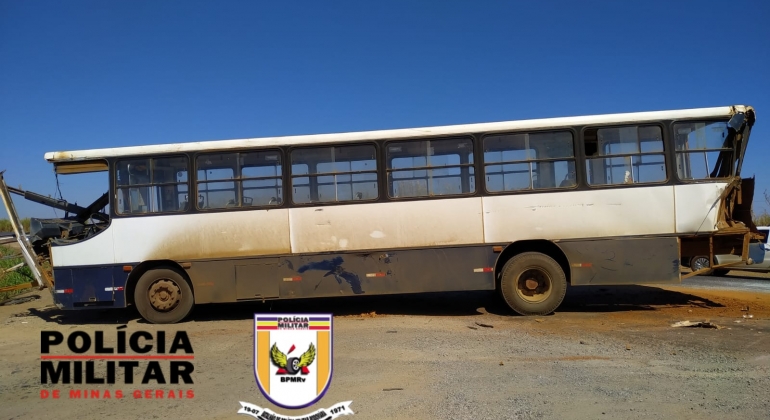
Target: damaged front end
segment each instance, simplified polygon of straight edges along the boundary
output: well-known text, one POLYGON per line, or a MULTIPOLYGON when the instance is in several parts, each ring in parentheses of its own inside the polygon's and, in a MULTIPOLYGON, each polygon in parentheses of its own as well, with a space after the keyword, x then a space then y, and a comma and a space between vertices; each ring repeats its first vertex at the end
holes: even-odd
POLYGON ((719 197, 714 231, 680 237, 680 255, 683 261, 700 256, 707 257, 710 265, 681 276, 682 279, 701 274, 706 274, 716 269, 725 268, 743 263, 748 264, 754 263, 749 257, 749 245, 752 241, 762 239, 762 235, 758 231, 752 220, 751 210, 755 186, 754 178, 741 178, 740 173, 751 129, 755 121, 755 113, 751 107, 744 112, 736 112, 728 123, 729 133, 724 144, 729 146, 730 151, 722 152, 710 176, 726 179, 728 183, 719 197), (740 260, 736 260, 723 264, 715 264, 715 255, 725 255, 727 254, 740 256, 740 260), (735 156, 734 160, 728 157, 735 156))
POLYGON ((22 255, 26 264, 31 270, 35 279, 35 284, 41 289, 47 287, 53 292, 54 280, 51 267, 50 248, 51 244, 69 244, 90 238, 108 227, 110 220, 109 215, 103 211, 109 202, 109 196, 107 192, 85 208, 60 199, 55 199, 31 192, 7 186, 3 176, 3 172, 0 172, 0 195, 7 211, 16 239, 20 246, 22 255), (30 232, 25 234, 10 194, 20 195, 28 200, 64 211, 66 217, 49 219, 35 218, 30 218, 30 232))

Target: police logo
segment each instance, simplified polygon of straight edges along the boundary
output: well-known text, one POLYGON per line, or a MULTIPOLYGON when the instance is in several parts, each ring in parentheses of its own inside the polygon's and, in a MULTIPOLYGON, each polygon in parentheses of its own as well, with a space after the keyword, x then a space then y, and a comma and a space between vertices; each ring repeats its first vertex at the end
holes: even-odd
POLYGON ((254 370, 257 383, 264 396, 272 403, 283 408, 292 409, 304 408, 319 401, 330 385, 332 369, 332 314, 255 314, 255 333, 254 370))

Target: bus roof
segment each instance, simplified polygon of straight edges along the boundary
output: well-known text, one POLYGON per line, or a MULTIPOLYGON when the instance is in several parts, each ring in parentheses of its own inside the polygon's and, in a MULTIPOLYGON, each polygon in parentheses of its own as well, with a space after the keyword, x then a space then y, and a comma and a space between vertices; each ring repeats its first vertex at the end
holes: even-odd
POLYGON ((633 123, 662 120, 702 118, 728 118, 736 113, 751 110, 749 106, 738 105, 732 106, 663 111, 612 114, 586 116, 537 119, 415 128, 339 133, 207 141, 195 142, 68 151, 49 152, 45 154, 45 159, 51 163, 90 161, 100 160, 105 158, 201 151, 208 151, 260 147, 310 145, 327 143, 343 143, 356 141, 409 138, 424 136, 448 136, 469 133, 540 129, 545 129, 578 125, 633 123))

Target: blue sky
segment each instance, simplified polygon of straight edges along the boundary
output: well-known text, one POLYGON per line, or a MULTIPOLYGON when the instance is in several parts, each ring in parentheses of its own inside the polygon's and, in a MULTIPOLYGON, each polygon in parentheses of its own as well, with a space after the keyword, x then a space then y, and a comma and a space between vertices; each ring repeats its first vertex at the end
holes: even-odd
MULTIPOLYGON (((757 174, 758 192, 754 202, 763 202, 760 192, 770 187, 768 134, 770 130, 770 2, 758 2, 739 8, 725 2, 621 1, 592 2, 414 1, 365 2, 355 1, 260 2, 256 1, 0 1, 0 168, 11 185, 55 196, 56 183, 52 168, 42 157, 48 151, 266 136, 337 132, 578 115, 746 104, 756 107, 758 117, 742 174, 757 174)), ((107 190, 106 177, 64 177, 59 177, 64 198, 86 204, 107 190)), ((54 216, 51 209, 16 199, 21 216, 54 216)))

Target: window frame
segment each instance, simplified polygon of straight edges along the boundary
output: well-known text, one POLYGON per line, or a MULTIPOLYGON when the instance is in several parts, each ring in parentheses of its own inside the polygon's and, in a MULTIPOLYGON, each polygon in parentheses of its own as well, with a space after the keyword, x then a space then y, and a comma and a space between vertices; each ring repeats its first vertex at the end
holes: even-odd
MULTIPOLYGON (((479 141, 477 137, 471 133, 453 136, 419 137, 399 139, 391 139, 383 141, 382 166, 383 182, 386 192, 383 196, 387 201, 412 201, 467 197, 475 196, 480 193, 477 161, 479 141), (466 193, 437 195, 426 195, 403 197, 395 197, 391 196, 391 191, 390 174, 393 172, 406 171, 429 170, 447 168, 462 168, 465 167, 473 168, 473 174, 469 174, 469 181, 472 176, 474 184, 474 191, 466 193), (471 152, 474 156, 473 161, 466 164, 462 164, 445 166, 426 166, 409 168, 391 169, 388 168, 389 164, 387 151, 390 146, 395 143, 430 141, 443 141, 446 140, 469 140, 471 143, 471 152)), ((462 174, 457 176, 462 178, 462 174)))
POLYGON ((676 139, 676 135, 674 126, 677 124, 699 123, 728 123, 729 119, 719 118, 686 118, 688 119, 671 120, 669 125, 670 129, 672 159, 673 157, 672 169, 675 173, 676 181, 683 184, 710 183, 725 182, 734 176, 735 169, 735 163, 738 161, 736 156, 739 152, 734 146, 732 151, 733 157, 733 161, 730 167, 730 173, 727 177, 715 178, 706 178, 690 179, 680 178, 677 166, 677 154, 681 153, 685 154, 697 153, 726 150, 728 149, 702 149, 691 151, 685 151, 681 152, 677 151, 675 143, 676 139))
MULTIPOLYGON (((491 195, 532 194, 533 193, 554 192, 564 192, 576 190, 581 187, 581 180, 579 162, 584 159, 580 156, 583 150, 578 142, 579 134, 573 127, 560 128, 543 130, 527 130, 486 133, 481 136, 479 145, 481 157, 479 175, 482 180, 484 193, 491 195), (516 164, 526 163, 531 164, 537 162, 548 162, 569 161, 570 158, 551 158, 487 163, 484 158, 484 142, 488 137, 503 136, 509 136, 525 134, 538 134, 557 133, 560 132, 568 132, 572 136, 573 154, 571 158, 574 164, 575 174, 575 184, 569 187, 532 188, 513 190, 490 191, 487 187, 486 174, 486 167, 493 165, 516 164)), ((530 185, 532 185, 532 170, 530 165, 530 185)))
POLYGON ((285 167, 285 153, 281 148, 275 147, 259 148, 244 149, 222 150, 196 152, 192 157, 194 176, 195 198, 199 195, 198 185, 202 183, 207 184, 223 182, 233 182, 236 195, 241 202, 243 198, 243 182, 248 181, 270 179, 277 179, 281 181, 280 189, 282 190, 281 202, 276 205, 261 205, 243 206, 242 203, 236 206, 230 207, 202 208, 198 206, 197 198, 193 207, 195 211, 206 213, 213 212, 247 210, 276 209, 286 205, 285 167), (220 155, 235 154, 239 156, 242 154, 259 153, 264 153, 268 152, 277 152, 281 163, 281 169, 278 175, 267 177, 241 177, 243 166, 237 160, 239 175, 230 179, 214 180, 206 180, 202 181, 198 179, 198 171, 197 162, 199 157, 210 155, 220 155))
MULTIPOLYGON (((187 209, 180 210, 136 213, 130 213, 120 212, 118 208, 118 203, 120 190, 131 188, 141 188, 183 185, 187 185, 189 195, 193 181, 191 174, 191 159, 189 154, 185 153, 153 155, 152 154, 126 156, 114 158, 108 161, 111 173, 111 179, 110 186, 112 190, 111 194, 114 201, 110 203, 110 213, 111 217, 141 217, 157 215, 176 215, 189 213, 194 207, 189 205, 189 199, 187 209), (170 159, 182 157, 186 159, 187 182, 168 182, 157 184, 151 183, 120 186, 118 183, 119 162, 138 160, 148 160, 152 161, 162 159, 170 159)), ((151 164, 150 174, 152 179, 154 172, 154 165, 151 164)))
POLYGON ((580 131, 580 140, 582 167, 584 174, 585 185, 590 189, 615 188, 630 188, 648 186, 658 186, 668 184, 674 179, 671 174, 672 169, 669 142, 670 144, 669 130, 662 120, 654 121, 633 122, 607 125, 591 125, 582 127, 580 131), (589 175, 586 165, 591 159, 643 156, 645 155, 662 155, 664 160, 663 165, 666 172, 666 176, 664 180, 652 182, 636 182, 628 184, 624 183, 610 184, 591 184, 589 181, 589 175), (606 155, 594 157, 589 157, 586 152, 585 133, 589 130, 597 130, 597 144, 598 142, 598 130, 603 129, 638 127, 652 127, 650 126, 658 127, 660 131, 663 150, 658 152, 646 152, 606 155))
POLYGON ((293 207, 310 207, 371 203, 379 201, 383 198, 382 189, 380 163, 382 154, 379 145, 377 141, 356 141, 352 142, 325 143, 314 145, 301 145, 288 147, 285 153, 286 158, 284 172, 289 199, 284 198, 284 204, 293 207), (292 152, 299 150, 306 150, 330 148, 355 147, 358 146, 374 146, 374 154, 375 169, 368 171, 351 171, 323 173, 297 175, 296 178, 300 178, 307 177, 310 184, 310 178, 324 176, 351 175, 351 184, 353 183, 352 179, 352 175, 357 174, 369 174, 374 173, 376 178, 373 182, 377 185, 377 197, 368 199, 335 201, 319 201, 303 203, 299 203, 295 201, 294 186, 293 181, 295 177, 293 171, 292 152))

